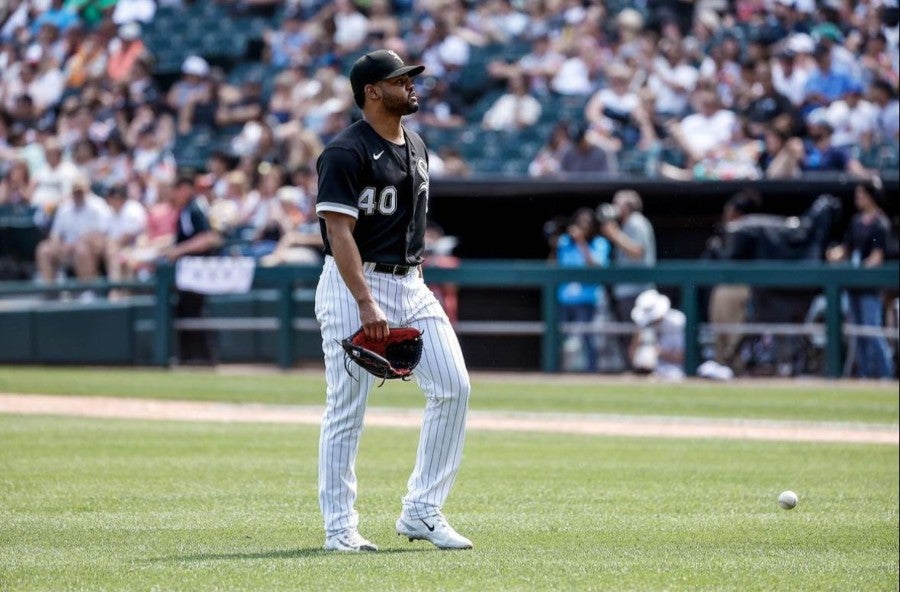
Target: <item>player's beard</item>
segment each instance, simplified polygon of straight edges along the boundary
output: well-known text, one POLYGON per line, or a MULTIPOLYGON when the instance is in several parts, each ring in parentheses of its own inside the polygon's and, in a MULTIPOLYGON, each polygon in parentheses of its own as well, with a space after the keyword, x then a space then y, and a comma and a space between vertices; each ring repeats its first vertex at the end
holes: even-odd
POLYGON ((403 116, 417 112, 419 108, 418 101, 413 99, 407 95, 406 101, 395 96, 385 95, 383 102, 385 110, 394 115, 403 116))

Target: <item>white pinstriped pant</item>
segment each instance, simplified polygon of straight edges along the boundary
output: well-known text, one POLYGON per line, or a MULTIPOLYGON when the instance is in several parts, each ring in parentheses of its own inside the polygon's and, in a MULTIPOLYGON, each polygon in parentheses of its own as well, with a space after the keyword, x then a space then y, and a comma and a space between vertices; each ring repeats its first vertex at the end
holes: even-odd
MULTIPOLYGON (((442 307, 416 271, 401 276, 365 271, 365 276, 373 297, 385 314, 391 326, 411 325, 423 331, 423 356, 413 375, 427 398, 415 465, 408 481, 406 495, 402 498, 403 513, 410 518, 425 518, 439 513, 450 491, 461 462, 470 387, 469 378, 457 337, 442 307)), ((321 327, 326 375, 326 408, 321 427, 319 449, 319 500, 327 536, 358 525, 358 514, 353 507, 358 493, 355 466, 368 394, 377 379, 354 364, 350 365, 352 377, 345 370, 345 353, 338 342, 358 329, 360 322, 357 304, 347 288, 333 259, 330 255, 325 261, 316 292, 315 313, 321 327)))

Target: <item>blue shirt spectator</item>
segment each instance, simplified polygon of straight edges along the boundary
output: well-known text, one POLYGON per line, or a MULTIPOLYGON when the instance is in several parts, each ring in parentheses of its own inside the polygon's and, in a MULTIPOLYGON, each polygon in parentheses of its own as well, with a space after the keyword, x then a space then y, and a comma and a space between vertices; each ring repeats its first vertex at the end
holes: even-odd
POLYGON ((859 82, 848 75, 835 69, 832 64, 831 50, 823 45, 818 45, 814 53, 818 70, 807 80, 804 90, 804 103, 803 110, 805 114, 820 106, 825 106, 841 98, 846 93, 859 86, 859 82))

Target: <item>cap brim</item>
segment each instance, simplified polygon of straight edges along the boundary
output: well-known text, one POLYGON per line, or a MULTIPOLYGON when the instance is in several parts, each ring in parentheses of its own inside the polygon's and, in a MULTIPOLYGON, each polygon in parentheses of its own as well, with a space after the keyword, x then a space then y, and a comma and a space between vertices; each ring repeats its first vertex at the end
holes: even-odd
POLYGON ((416 76, 422 73, 425 69, 425 65, 414 65, 410 66, 405 66, 397 69, 392 72, 383 78, 383 80, 387 80, 393 78, 405 75, 412 77, 416 76))

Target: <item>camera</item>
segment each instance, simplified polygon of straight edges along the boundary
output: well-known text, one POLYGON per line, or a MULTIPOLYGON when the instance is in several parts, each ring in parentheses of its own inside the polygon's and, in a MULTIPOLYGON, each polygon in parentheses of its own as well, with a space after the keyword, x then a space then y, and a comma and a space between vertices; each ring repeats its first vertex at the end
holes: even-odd
POLYGON ((596 209, 595 215, 598 223, 603 224, 607 222, 616 221, 619 215, 618 209, 614 204, 603 202, 596 209))

